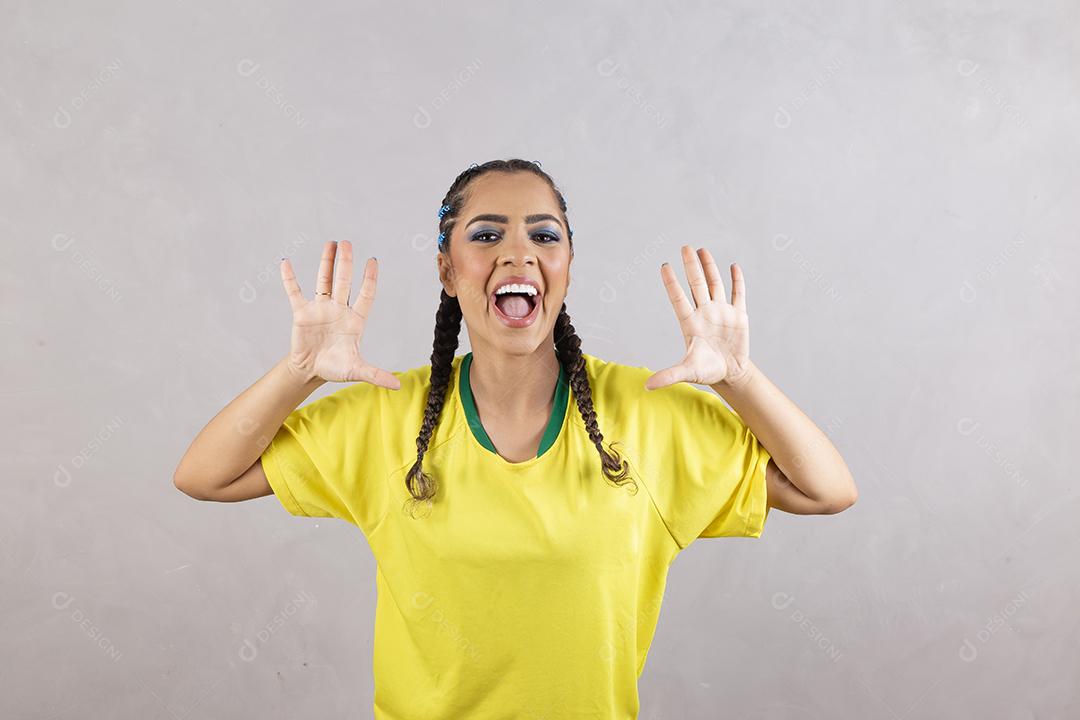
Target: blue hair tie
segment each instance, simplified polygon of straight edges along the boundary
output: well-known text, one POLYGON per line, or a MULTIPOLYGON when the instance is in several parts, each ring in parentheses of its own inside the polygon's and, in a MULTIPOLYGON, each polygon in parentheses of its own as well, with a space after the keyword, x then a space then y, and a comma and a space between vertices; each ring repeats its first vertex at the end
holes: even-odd
MULTIPOLYGON (((437 216, 439 217, 440 221, 446 213, 450 211, 451 207, 445 204, 441 206, 437 216)), ((440 232, 438 238, 438 247, 441 252, 444 247, 446 238, 444 232, 440 232)))

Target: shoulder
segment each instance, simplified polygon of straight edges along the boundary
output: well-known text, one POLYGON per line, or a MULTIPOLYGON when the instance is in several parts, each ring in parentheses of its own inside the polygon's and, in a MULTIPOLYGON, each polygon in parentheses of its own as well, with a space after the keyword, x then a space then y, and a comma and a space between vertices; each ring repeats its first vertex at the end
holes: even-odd
POLYGON ((600 395, 607 395, 614 399, 621 397, 634 396, 646 391, 644 386, 645 380, 653 373, 647 367, 629 365, 605 359, 586 353, 582 353, 586 366, 586 370, 594 398, 600 395))
MULTIPOLYGON (((360 413, 377 420, 385 426, 394 426, 387 424, 401 422, 405 428, 422 421, 431 385, 432 368, 429 363, 391 372, 400 381, 400 388, 396 390, 389 389, 364 382, 352 383, 333 393, 344 411, 360 413), (372 417, 370 413, 378 413, 378 418, 372 417)), ((452 361, 450 382, 460 362, 460 355, 452 361)))
POLYGON ((645 387, 645 381, 653 372, 646 367, 626 364, 605 359, 582 352, 585 362, 594 408, 600 418, 607 423, 615 423, 631 419, 639 412, 643 404, 649 400, 647 396, 649 392, 645 387))
POLYGON ((599 414, 602 410, 614 420, 631 419, 636 425, 652 426, 669 421, 673 415, 677 416, 689 409, 695 408, 706 411, 723 412, 719 407, 724 405, 722 399, 710 389, 702 389, 687 383, 678 383, 654 390, 648 390, 645 386, 646 380, 657 371, 647 366, 630 365, 611 361, 583 353, 595 405, 599 414))

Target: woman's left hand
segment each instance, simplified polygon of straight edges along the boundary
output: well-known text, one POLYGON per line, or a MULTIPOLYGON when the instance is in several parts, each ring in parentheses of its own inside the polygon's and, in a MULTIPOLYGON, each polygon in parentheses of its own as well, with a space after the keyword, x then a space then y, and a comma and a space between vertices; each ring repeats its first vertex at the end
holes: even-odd
POLYGON ((646 380, 646 389, 653 390, 679 382, 699 383, 711 386, 721 382, 736 384, 749 370, 749 324, 746 309, 746 291, 741 269, 736 263, 731 264, 732 286, 732 301, 727 302, 721 274, 710 253, 704 248, 695 251, 688 245, 682 245, 682 254, 688 282, 694 299, 692 306, 671 266, 666 263, 661 266, 661 274, 686 344, 686 354, 679 363, 655 373, 646 380))

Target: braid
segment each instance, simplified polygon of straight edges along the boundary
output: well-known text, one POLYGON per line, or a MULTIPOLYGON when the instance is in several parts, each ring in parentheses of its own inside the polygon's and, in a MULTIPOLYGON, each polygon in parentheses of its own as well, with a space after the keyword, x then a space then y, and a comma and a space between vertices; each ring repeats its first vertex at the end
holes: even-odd
POLYGON ((406 485, 412 498, 406 501, 408 511, 412 514, 421 509, 421 504, 429 506, 436 492, 435 481, 422 470, 422 461, 446 398, 454 356, 458 346, 462 313, 457 298, 449 296, 444 289, 441 294, 440 306, 437 311, 431 365, 430 387, 422 427, 416 441, 417 459, 406 476, 406 485))
POLYGON ((591 386, 587 376, 584 358, 581 351, 581 342, 575 331, 564 302, 556 322, 554 332, 557 357, 569 376, 570 384, 586 429, 590 438, 600 455, 603 475, 617 487, 629 483, 632 487, 631 495, 637 492, 636 482, 629 477, 627 464, 621 458, 612 445, 610 450, 603 448, 603 436, 598 426, 591 393, 591 386))
MULTIPOLYGON (((462 313, 457 298, 449 296, 443 288, 437 313, 431 364, 430 387, 422 426, 416 441, 417 458, 406 477, 406 486, 411 496, 406 502, 406 509, 414 518, 428 512, 437 492, 437 481, 422 470, 422 461, 444 404, 449 384, 453 360, 458 347, 462 313)), ((554 332, 556 356, 568 375, 571 388, 589 436, 600 456, 603 475, 617 486, 630 484, 634 493, 638 486, 629 476, 627 464, 612 447, 605 449, 597 421, 580 341, 572 325, 564 303, 555 324, 554 332)), ((466 202, 468 185, 477 177, 488 172, 531 172, 545 179, 554 193, 565 220, 570 251, 573 257, 573 232, 566 217, 567 203, 551 177, 540 168, 539 162, 519 159, 489 161, 480 165, 474 164, 457 176, 441 203, 448 207, 439 220, 440 235, 445 238, 438 251, 449 254, 450 239, 459 212, 466 202)))

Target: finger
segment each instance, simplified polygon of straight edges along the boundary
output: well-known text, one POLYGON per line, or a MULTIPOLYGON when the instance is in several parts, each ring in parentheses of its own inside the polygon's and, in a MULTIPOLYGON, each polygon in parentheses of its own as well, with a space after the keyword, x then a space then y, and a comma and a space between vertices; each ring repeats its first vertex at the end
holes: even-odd
POLYGON ((370 258, 366 261, 364 276, 356 299, 352 306, 353 310, 366 320, 370 313, 377 287, 377 260, 374 258, 370 258))
POLYGON ((682 254, 688 282, 696 306, 699 307, 706 303, 710 300, 709 291, 701 265, 696 252, 688 245, 682 245, 682 254))
POLYGON ((661 275, 666 288, 669 299, 673 307, 677 319, 680 323, 686 318, 693 314, 694 310, 676 276, 674 271, 668 263, 664 263, 661 267, 661 275))
POLYGON ((307 302, 302 293, 296 278, 294 271, 288 258, 283 258, 280 264, 280 272, 283 285, 293 311, 297 310, 307 302))
POLYGON ((736 307, 742 310, 746 311, 746 301, 747 299, 744 279, 741 268, 737 263, 732 263, 731 269, 732 275, 732 304, 736 307))
POLYGON ((708 285, 708 289, 712 299, 721 302, 726 302, 726 293, 724 288, 722 276, 710 252, 706 248, 702 248, 697 251, 700 260, 703 266, 708 285))
POLYGON ((372 384, 392 390, 398 390, 402 387, 399 378, 392 373, 381 368, 373 366, 366 366, 361 368, 359 374, 363 380, 372 384))
POLYGON ((330 293, 332 288, 332 273, 337 244, 336 241, 327 241, 324 245, 317 276, 315 300, 318 300, 330 293))
POLYGON ((647 390, 654 390, 688 380, 691 376, 688 370, 680 363, 657 372, 650 376, 646 381, 645 386, 647 390))
POLYGON ((339 245, 335 264, 333 288, 331 297, 336 302, 343 305, 348 305, 351 292, 351 284, 353 268, 352 246, 350 241, 342 241, 339 245))

